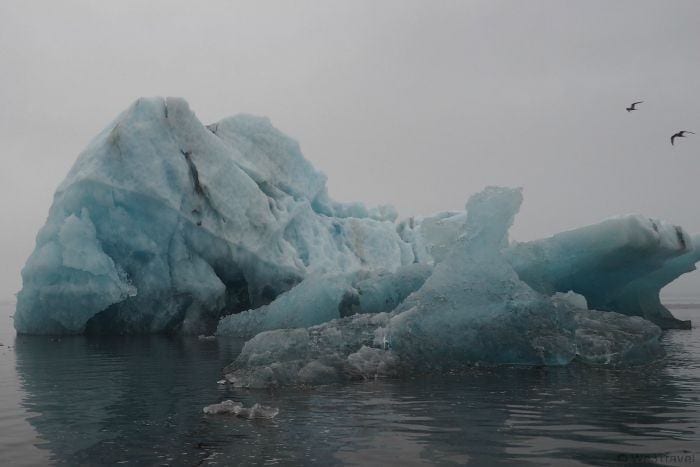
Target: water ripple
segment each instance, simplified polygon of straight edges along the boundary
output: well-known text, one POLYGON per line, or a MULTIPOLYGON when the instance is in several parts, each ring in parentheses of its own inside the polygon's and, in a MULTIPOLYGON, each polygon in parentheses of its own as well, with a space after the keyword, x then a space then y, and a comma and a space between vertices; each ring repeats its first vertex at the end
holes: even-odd
POLYGON ((668 356, 646 368, 610 370, 572 365, 565 368, 517 368, 477 369, 459 374, 415 378, 404 381, 378 381, 304 390, 243 391, 215 385, 222 369, 239 351, 241 342, 204 341, 157 336, 92 339, 84 337, 53 338, 12 337, 5 329, 0 341, 0 389, 0 455, 4 465, 55 463, 67 465, 128 463, 132 465, 288 465, 292 464, 347 465, 616 465, 633 455, 694 454, 700 443, 698 428, 700 417, 700 335, 697 330, 666 332, 663 341, 668 356), (279 416, 271 421, 252 421, 202 414, 203 406, 229 398, 251 405, 256 402, 281 408, 279 416))

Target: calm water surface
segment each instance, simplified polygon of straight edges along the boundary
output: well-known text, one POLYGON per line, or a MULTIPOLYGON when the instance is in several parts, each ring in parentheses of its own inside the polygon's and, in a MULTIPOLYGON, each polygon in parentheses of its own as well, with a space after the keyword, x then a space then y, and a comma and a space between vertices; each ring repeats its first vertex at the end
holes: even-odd
MULTIPOLYGON (((14 335, 11 320, 14 304, 0 304, 0 431, 0 465, 87 465, 110 464, 141 465, 256 465, 261 464, 382 465, 700 465, 700 331, 668 331, 663 338, 668 356, 649 367, 620 371, 570 366, 566 368, 503 368, 405 381, 379 381, 306 390, 248 391, 216 386, 223 366, 231 362, 240 348, 240 343, 157 336, 101 339, 78 337, 55 339, 14 335), (254 421, 202 414, 203 406, 231 398, 249 405, 258 402, 280 408, 280 414, 273 421, 254 421)), ((700 307, 674 309, 676 316, 700 322, 700 307)))

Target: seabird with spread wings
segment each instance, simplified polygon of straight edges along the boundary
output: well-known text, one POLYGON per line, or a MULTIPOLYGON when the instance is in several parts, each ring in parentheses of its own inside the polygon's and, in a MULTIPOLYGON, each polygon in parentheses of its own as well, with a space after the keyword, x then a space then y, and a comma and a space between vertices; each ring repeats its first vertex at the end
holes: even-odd
POLYGON ((676 133, 671 136, 671 144, 674 145, 674 139, 678 137, 686 137, 686 134, 695 134, 694 132, 685 130, 683 130, 676 133))
POLYGON ((636 110, 638 110, 636 107, 637 104, 640 104, 644 102, 645 101, 639 101, 633 103, 628 107, 625 109, 629 112, 636 110))

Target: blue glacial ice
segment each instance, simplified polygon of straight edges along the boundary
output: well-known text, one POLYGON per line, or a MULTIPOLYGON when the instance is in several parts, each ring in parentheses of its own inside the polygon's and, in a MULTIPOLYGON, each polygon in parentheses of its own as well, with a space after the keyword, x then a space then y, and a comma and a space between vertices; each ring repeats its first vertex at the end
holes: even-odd
POLYGON ((241 114, 204 127, 182 99, 153 98, 137 100, 88 145, 56 192, 48 219, 24 268, 15 319, 17 332, 32 334, 185 333, 250 338, 227 374, 230 380, 245 386, 309 384, 481 364, 563 365, 573 361, 611 365, 644 362, 658 355, 660 328, 687 327, 660 304, 659 289, 694 268, 700 256, 700 237, 691 237, 679 227, 637 215, 624 216, 531 242, 508 244, 508 230, 523 200, 520 189, 488 188, 470 198, 465 210, 400 220, 392 206, 368 208, 359 203, 338 203, 329 196, 325 176, 305 160, 297 143, 274 128, 267 119, 241 114))
POLYGON ((677 320, 660 302, 659 293, 662 288, 682 274, 695 269, 695 264, 700 258, 699 238, 692 238, 680 227, 638 215, 628 215, 606 220, 598 224, 560 233, 549 238, 513 245, 504 252, 522 280, 538 291, 548 293, 573 291, 584 296, 591 308, 641 316, 664 328, 690 328, 690 322, 677 320))
POLYGON ((308 328, 281 329, 262 332, 247 342, 239 356, 226 370, 226 379, 237 387, 262 387, 318 384, 356 379, 450 370, 471 365, 518 364, 529 365, 564 365, 576 360, 586 364, 615 365, 646 362, 660 354, 660 328, 643 318, 616 313, 577 308, 586 300, 574 294, 559 294, 552 297, 537 292, 520 279, 502 251, 507 244, 507 233, 522 200, 520 190, 491 187, 469 198, 464 226, 448 255, 434 269, 423 285, 391 312, 355 315, 308 328))
POLYGON ((334 319, 361 313, 375 313, 392 311, 410 294, 420 288, 432 271, 430 264, 412 263, 400 267, 394 272, 384 270, 376 271, 362 270, 347 274, 310 275, 290 290, 281 294, 270 304, 222 318, 218 325, 217 334, 242 338, 249 338, 263 331, 276 329, 306 327, 330 321, 334 319))
POLYGON ((33 334, 186 332, 195 334, 212 332, 221 316, 265 305, 312 274, 345 273, 359 269, 392 271, 415 260, 410 245, 400 238, 395 225, 395 211, 389 207, 366 209, 363 205, 335 203, 327 195, 324 175, 313 168, 302 156, 297 143, 273 128, 267 119, 241 115, 204 127, 182 99, 139 99, 88 145, 56 192, 46 225, 39 231, 36 247, 23 269, 23 290, 19 293, 15 325, 19 332, 33 334))

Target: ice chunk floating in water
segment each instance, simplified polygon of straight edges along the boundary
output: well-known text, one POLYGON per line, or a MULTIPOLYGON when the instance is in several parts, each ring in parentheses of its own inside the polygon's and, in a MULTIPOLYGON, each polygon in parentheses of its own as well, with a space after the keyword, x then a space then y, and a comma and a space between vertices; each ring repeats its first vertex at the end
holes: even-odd
POLYGON ((237 386, 260 387, 311 384, 420 372, 449 370, 475 364, 563 365, 578 360, 585 363, 614 365, 644 362, 660 354, 660 328, 643 318, 577 308, 570 299, 544 296, 523 282, 502 253, 507 241, 507 232, 522 200, 520 191, 506 188, 488 188, 469 199, 465 222, 450 251, 421 287, 390 313, 351 316, 307 329, 281 330, 263 332, 247 342, 236 360, 227 370, 226 380, 237 386))
POLYGON ((242 418, 253 419, 258 418, 267 419, 271 419, 278 415, 280 409, 272 407, 266 406, 255 403, 252 407, 248 408, 244 407, 242 403, 237 402, 230 400, 226 400, 220 403, 207 406, 203 408, 203 413, 211 415, 222 414, 231 414, 242 418))
POLYGON ((638 216, 625 216, 528 243, 508 245, 508 230, 522 202, 521 190, 491 187, 471 197, 464 211, 400 220, 392 206, 368 208, 358 203, 338 203, 328 196, 325 176, 304 159, 297 143, 274 128, 267 119, 241 115, 204 127, 182 99, 139 99, 89 144, 58 189, 46 223, 37 236, 36 247, 23 269, 23 288, 18 296, 15 326, 20 333, 40 334, 177 332, 250 338, 239 357, 227 370, 227 380, 242 386, 309 384, 447 369, 474 364, 562 365, 575 360, 590 364, 620 365, 647 361, 658 354, 659 327, 686 327, 660 304, 658 290, 680 275, 694 269, 700 254, 698 240, 676 226, 638 216))

